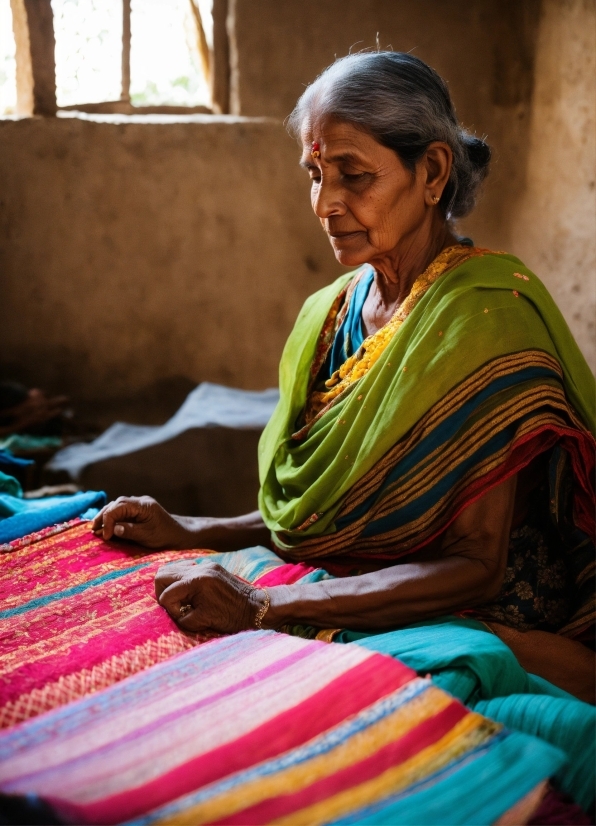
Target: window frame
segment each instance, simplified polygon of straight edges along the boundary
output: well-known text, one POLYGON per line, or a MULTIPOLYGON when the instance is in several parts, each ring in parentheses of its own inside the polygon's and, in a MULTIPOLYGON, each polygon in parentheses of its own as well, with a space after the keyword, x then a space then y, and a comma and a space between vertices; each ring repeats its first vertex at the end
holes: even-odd
POLYGON ((26 116, 36 115, 53 116, 60 112, 78 112, 92 114, 142 115, 164 114, 168 115, 225 114, 229 113, 229 48, 227 30, 228 0, 213 0, 213 49, 208 50, 198 8, 189 0, 194 11, 200 45, 200 54, 211 92, 212 105, 185 106, 168 104, 144 106, 133 106, 130 96, 131 0, 122 0, 123 12, 121 94, 119 100, 58 106, 56 100, 55 41, 51 0, 10 0, 16 46, 17 80, 17 115, 26 116))

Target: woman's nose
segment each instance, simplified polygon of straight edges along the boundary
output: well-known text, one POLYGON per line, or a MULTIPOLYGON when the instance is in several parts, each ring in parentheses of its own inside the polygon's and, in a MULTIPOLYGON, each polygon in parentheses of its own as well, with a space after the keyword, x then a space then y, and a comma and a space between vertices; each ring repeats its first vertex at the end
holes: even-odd
POLYGON ((329 182, 322 180, 319 185, 313 193, 312 202, 312 206, 315 213, 319 219, 324 220, 332 216, 345 214, 346 208, 336 188, 329 182))

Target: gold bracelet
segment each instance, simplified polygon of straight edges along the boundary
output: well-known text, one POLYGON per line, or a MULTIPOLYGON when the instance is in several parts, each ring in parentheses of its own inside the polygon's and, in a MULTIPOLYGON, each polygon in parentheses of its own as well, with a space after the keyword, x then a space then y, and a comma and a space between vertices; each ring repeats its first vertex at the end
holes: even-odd
POLYGON ((262 590, 265 595, 265 602, 258 610, 255 617, 255 628, 261 630, 262 630, 262 622, 270 606, 271 601, 270 596, 268 592, 265 588, 258 588, 257 590, 262 590))

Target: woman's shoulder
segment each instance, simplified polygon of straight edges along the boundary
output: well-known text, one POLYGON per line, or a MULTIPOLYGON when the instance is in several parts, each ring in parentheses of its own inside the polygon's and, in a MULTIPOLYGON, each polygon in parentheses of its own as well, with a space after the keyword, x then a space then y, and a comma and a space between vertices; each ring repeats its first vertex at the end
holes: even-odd
POLYGON ((511 253, 476 247, 471 247, 466 257, 440 279, 446 294, 453 293, 453 297, 461 302, 462 294, 468 293, 471 299, 474 291, 504 291, 516 298, 522 297, 530 301, 535 308, 539 305, 544 310, 559 312, 548 290, 537 274, 530 269, 523 261, 511 253))

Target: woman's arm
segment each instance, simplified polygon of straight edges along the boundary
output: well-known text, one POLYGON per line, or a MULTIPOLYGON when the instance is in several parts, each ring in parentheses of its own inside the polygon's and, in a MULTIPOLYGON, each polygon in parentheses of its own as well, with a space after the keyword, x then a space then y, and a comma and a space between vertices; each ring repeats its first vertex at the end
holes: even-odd
MULTIPOLYGON (((439 558, 421 562, 405 563, 364 575, 317 582, 267 588, 270 604, 262 623, 263 627, 277 628, 287 624, 306 624, 326 628, 346 627, 357 630, 387 629, 483 603, 496 597, 501 587, 507 560, 509 536, 515 499, 516 481, 515 476, 490 491, 460 514, 444 535, 439 558)), ((266 604, 266 592, 234 577, 218 565, 187 561, 162 566, 156 577, 156 593, 160 603, 185 630, 232 633, 253 627, 258 610, 266 604)))
POLYGON ((460 514, 445 533, 439 559, 412 563, 404 563, 372 573, 302 585, 280 586, 269 589, 271 603, 263 623, 264 627, 277 627, 290 623, 306 624, 329 628, 345 627, 357 630, 378 630, 416 621, 471 607, 495 599, 501 588, 507 560, 509 538, 515 498, 516 477, 512 477, 487 493, 460 514))
POLYGON ((93 520, 92 531, 101 535, 105 541, 115 537, 134 542, 151 549, 183 549, 206 548, 218 551, 233 551, 250 545, 270 544, 270 533, 263 521, 259 511, 231 518, 192 517, 171 515, 150 496, 136 497, 121 497, 105 506, 93 520))

